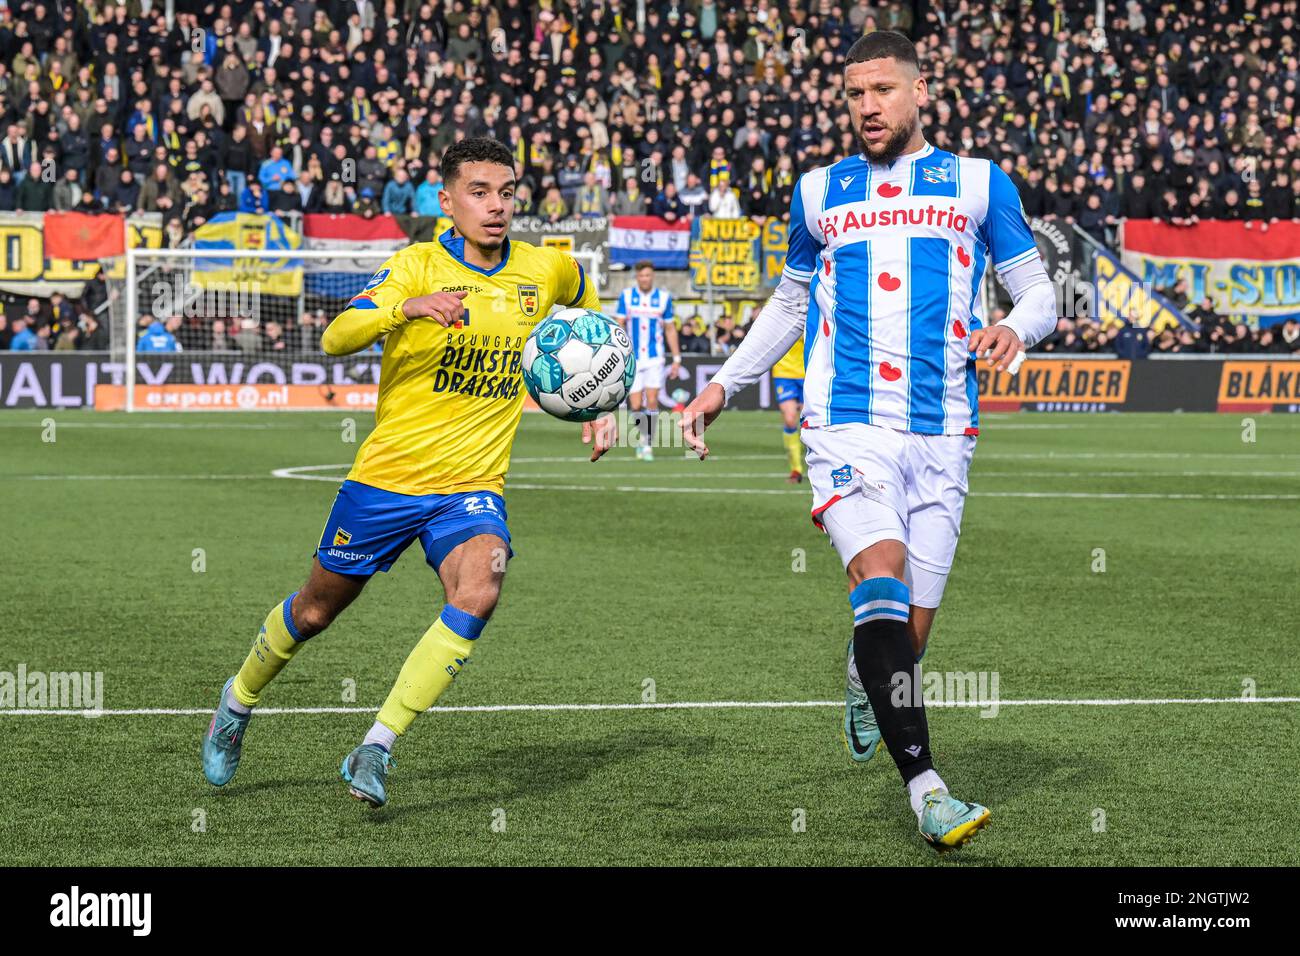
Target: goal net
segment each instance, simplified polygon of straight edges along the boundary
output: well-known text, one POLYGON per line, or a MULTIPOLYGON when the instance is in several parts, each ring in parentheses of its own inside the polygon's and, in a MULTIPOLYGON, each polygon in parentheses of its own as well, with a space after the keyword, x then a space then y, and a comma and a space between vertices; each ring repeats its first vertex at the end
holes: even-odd
MULTIPOLYGON (((320 347, 322 332, 395 250, 390 248, 345 251, 315 249, 273 250, 156 249, 134 248, 127 251, 125 276, 109 294, 115 299, 114 350, 123 356, 121 383, 97 387, 96 408, 133 411, 371 410, 377 401, 382 341, 367 351, 344 357, 327 356, 320 347)), ((599 281, 599 255, 574 251, 593 281, 599 281)))

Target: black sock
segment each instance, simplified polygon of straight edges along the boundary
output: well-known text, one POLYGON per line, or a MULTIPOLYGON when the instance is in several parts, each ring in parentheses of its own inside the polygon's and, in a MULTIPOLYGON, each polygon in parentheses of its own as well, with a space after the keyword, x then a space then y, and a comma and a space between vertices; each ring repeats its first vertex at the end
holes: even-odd
POLYGON ((850 595, 855 621, 853 652, 858 674, 872 706, 883 739, 905 782, 932 768, 927 722, 920 687, 920 669, 906 632, 910 595, 905 583, 893 578, 879 577, 862 581, 850 595))
POLYGON ((636 443, 639 447, 647 444, 647 438, 650 428, 649 413, 644 410, 633 410, 629 409, 627 418, 628 432, 628 440, 631 441, 632 430, 635 430, 637 436, 636 443))

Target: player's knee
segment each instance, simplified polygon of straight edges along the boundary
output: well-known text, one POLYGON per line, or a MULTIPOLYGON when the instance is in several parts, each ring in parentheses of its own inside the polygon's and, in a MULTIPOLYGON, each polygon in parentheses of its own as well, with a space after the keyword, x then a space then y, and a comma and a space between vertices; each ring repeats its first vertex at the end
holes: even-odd
POLYGON ((295 604, 292 611, 295 626, 304 639, 317 635, 328 627, 337 615, 337 611, 323 601, 309 599, 305 600, 300 599, 295 604))
POLYGON ((454 592, 448 595, 448 603, 462 611, 484 620, 490 618, 499 599, 500 591, 500 583, 496 581, 482 581, 484 582, 464 583, 457 587, 454 592))

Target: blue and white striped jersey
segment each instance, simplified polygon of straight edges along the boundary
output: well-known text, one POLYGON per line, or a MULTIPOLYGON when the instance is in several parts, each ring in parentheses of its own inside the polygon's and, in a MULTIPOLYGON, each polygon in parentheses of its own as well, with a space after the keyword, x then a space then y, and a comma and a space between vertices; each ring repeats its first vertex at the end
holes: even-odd
POLYGON ((795 184, 785 274, 811 284, 805 335, 806 366, 804 416, 807 427, 852 422, 865 422, 925 434, 973 434, 978 428, 975 362, 968 350, 970 332, 986 323, 978 290, 989 261, 999 273, 1039 255, 1014 186, 1004 172, 988 160, 956 156, 928 145, 885 166, 873 164, 860 154, 807 173, 795 184))
POLYGON ((662 360, 665 354, 663 328, 664 322, 673 320, 673 300, 671 294, 665 290, 653 288, 647 293, 642 293, 638 287, 633 286, 621 292, 615 314, 624 319, 638 362, 643 362, 658 359, 662 360))

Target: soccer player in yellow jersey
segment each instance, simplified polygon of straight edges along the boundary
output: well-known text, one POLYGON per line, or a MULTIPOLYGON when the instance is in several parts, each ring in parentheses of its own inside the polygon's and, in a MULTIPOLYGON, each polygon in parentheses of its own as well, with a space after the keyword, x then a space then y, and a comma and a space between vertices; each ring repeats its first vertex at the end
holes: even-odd
MULTIPOLYGON (((431 242, 414 244, 394 254, 326 330, 321 344, 330 355, 354 354, 384 337, 376 426, 361 448, 327 519, 306 584, 271 610, 239 672, 227 682, 203 744, 203 768, 210 783, 223 786, 235 774, 251 713, 268 684, 308 639, 320 633, 357 597, 375 571, 386 571, 417 538, 444 588, 446 605, 409 655, 365 740, 344 759, 341 771, 352 795, 378 808, 387 801, 386 782, 393 742, 438 698, 464 666, 497 602, 511 548, 502 488, 523 406, 521 351, 528 334, 554 304, 599 309, 598 295, 579 264, 566 253, 508 239, 515 185, 513 153, 504 145, 488 138, 470 138, 448 147, 442 162, 442 203, 455 225, 431 242)), ((584 429, 584 441, 595 439, 594 460, 613 443, 612 417, 584 429)))
POLYGON ((777 400, 782 416, 784 445, 787 453, 790 471, 787 481, 793 484, 802 482, 806 473, 799 430, 803 398, 803 383, 805 371, 803 352, 804 345, 802 335, 784 356, 776 363, 771 372, 777 400))

